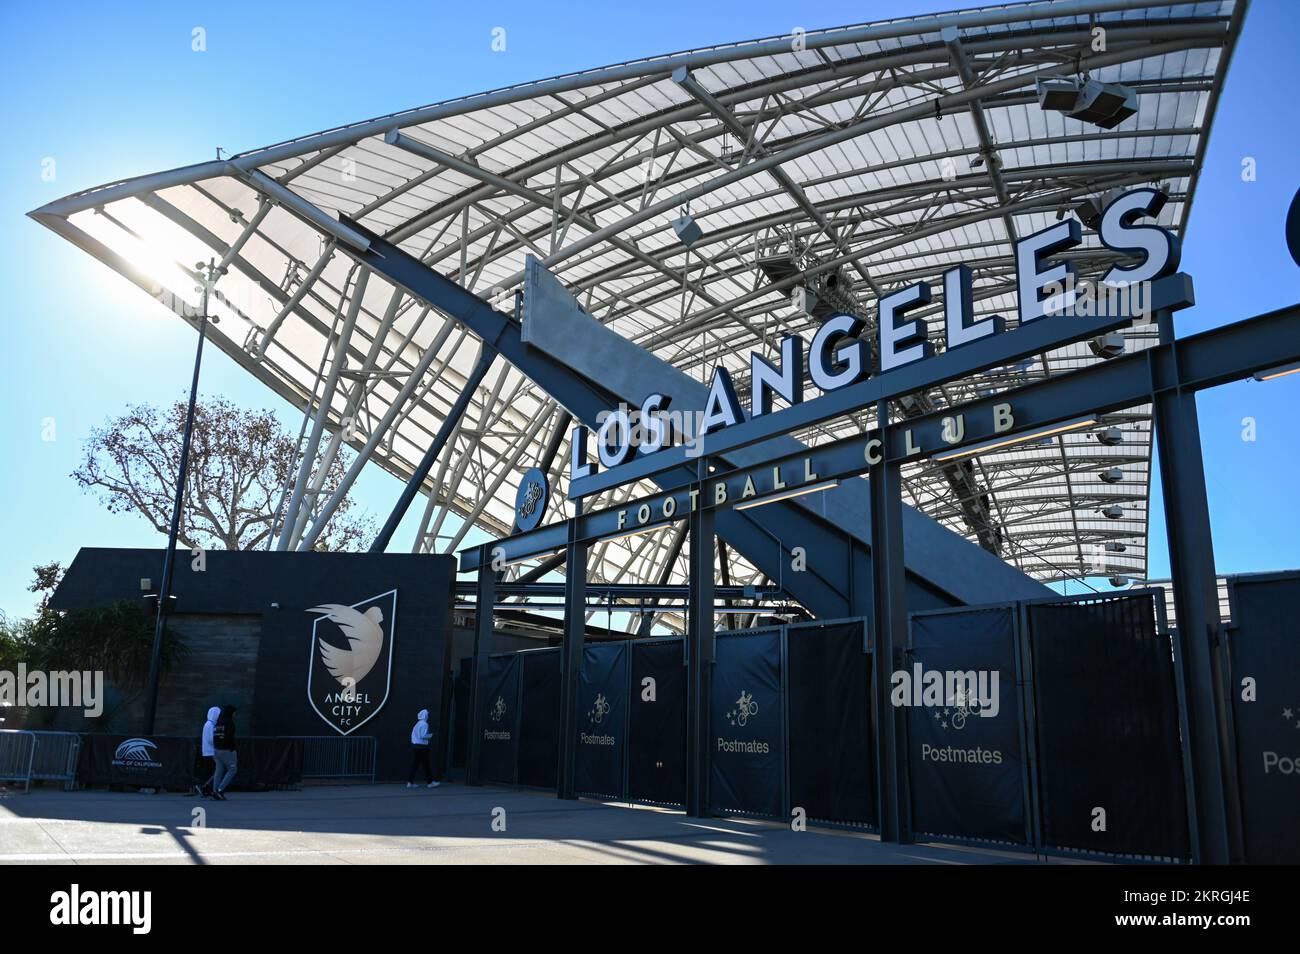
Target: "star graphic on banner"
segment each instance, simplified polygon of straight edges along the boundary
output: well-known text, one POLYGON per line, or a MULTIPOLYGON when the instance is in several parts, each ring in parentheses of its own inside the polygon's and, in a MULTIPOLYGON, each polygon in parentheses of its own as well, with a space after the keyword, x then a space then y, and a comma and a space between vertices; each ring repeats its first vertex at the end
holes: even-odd
POLYGON ((1289 720, 1293 718, 1293 710, 1290 708, 1284 708, 1282 711, 1283 719, 1289 720))
POLYGON ((934 718, 936 721, 940 721, 941 717, 940 713, 936 712, 935 714, 934 712, 934 718))
POLYGON ((948 726, 948 724, 946 720, 941 720, 940 724, 942 725, 940 726, 946 729, 948 726))

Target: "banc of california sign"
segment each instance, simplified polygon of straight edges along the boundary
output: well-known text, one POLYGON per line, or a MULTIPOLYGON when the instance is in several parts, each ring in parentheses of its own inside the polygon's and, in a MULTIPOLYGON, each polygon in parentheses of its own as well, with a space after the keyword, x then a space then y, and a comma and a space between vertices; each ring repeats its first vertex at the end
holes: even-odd
MULTIPOLYGON (((1045 259, 1077 247, 1083 239, 1079 220, 1071 217, 1015 243, 1015 266, 1018 303, 1018 327, 1005 334, 1001 315, 973 320, 972 272, 964 263, 943 274, 943 322, 945 354, 1004 337, 1010 353, 1028 328, 1035 324, 1077 322, 1080 317, 1118 315, 1123 321, 1148 313, 1151 283, 1177 272, 1181 252, 1178 238, 1153 221, 1168 200, 1165 193, 1146 186, 1125 192, 1109 202, 1096 229, 1102 245, 1134 260, 1131 264, 1116 264, 1105 273, 1099 285, 1078 281, 1076 268, 1065 258, 1049 265, 1045 259)), ((823 321, 807 345, 800 335, 790 334, 781 339, 779 365, 751 351, 748 416, 742 408, 729 372, 721 365, 714 367, 706 403, 698 415, 694 442, 729 427, 771 414, 778 396, 790 410, 803 403, 807 378, 826 396, 872 377, 872 362, 867 343, 859 337, 867 328, 859 315, 840 314, 823 321)), ((669 422, 670 396, 655 392, 646 397, 638 409, 618 408, 604 412, 596 437, 599 465, 613 472, 636 457, 646 457, 672 447, 685 436, 669 422)), ((878 299, 875 348, 881 381, 935 356, 923 319, 906 315, 934 301, 930 285, 922 280, 878 299)), ((599 468, 588 456, 588 431, 578 426, 571 432, 570 497, 582 495, 582 484, 599 468)), ((1060 325, 1060 333, 1044 343, 1052 347, 1078 338, 1069 325, 1060 325)), ((615 472, 604 475, 603 486, 617 484, 615 472)), ((629 468, 628 481, 642 475, 639 468, 629 468)))

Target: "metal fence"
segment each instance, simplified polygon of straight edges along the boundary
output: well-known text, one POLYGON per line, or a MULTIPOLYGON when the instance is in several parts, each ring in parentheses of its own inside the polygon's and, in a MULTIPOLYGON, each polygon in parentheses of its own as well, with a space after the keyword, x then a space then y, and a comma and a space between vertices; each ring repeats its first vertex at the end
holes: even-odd
POLYGON ((283 737, 301 740, 303 747, 303 779, 365 779, 374 783, 376 775, 376 751, 377 739, 372 737, 316 736, 283 737))
POLYGON ((65 790, 72 788, 75 783, 80 746, 80 737, 77 733, 27 730, 0 730, 0 781, 23 782, 25 791, 30 791, 31 781, 59 781, 64 783, 65 790))

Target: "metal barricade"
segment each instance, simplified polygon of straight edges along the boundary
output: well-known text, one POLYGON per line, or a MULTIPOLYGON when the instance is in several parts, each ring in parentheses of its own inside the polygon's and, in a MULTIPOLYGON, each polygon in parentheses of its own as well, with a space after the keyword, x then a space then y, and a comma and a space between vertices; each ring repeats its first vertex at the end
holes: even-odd
POLYGON ((364 779, 374 783, 376 771, 376 737, 317 736, 284 737, 301 740, 303 744, 303 779, 364 779))
POLYGON ((0 781, 23 782, 25 791, 30 791, 31 781, 61 781, 66 791, 75 785, 76 771, 80 748, 80 735, 70 732, 23 730, 0 730, 0 781))

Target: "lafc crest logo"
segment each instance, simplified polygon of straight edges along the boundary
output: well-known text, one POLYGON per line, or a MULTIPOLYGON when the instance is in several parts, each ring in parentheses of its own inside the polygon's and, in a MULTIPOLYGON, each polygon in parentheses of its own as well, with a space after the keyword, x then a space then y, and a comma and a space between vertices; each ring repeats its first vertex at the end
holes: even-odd
POLYGON ((307 612, 317 614, 312 624, 308 676, 308 696, 313 708, 322 719, 342 735, 348 735, 374 717, 387 701, 391 682, 393 635, 395 631, 397 590, 393 590, 350 605, 327 603, 312 607, 307 612))

